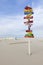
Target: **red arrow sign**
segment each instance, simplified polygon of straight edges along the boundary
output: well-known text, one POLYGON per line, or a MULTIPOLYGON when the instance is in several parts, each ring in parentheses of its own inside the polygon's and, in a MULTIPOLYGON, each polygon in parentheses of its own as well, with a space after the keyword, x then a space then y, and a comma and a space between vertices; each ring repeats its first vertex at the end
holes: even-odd
POLYGON ((32 32, 32 30, 26 30, 26 32, 32 32))
POLYGON ((32 19, 33 17, 34 16, 28 17, 30 16, 27 16, 23 18, 26 19, 30 19, 28 18, 32 19))
POLYGON ((33 8, 26 6, 25 8, 26 10, 31 9, 33 8))

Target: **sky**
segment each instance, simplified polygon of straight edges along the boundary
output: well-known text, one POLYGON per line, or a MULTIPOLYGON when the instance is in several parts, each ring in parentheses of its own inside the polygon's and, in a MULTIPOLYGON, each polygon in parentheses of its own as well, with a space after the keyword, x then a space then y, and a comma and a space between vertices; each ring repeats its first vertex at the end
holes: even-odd
POLYGON ((39 36, 43 37, 43 0, 36 0, 38 1, 34 0, 0 0, 0 37, 8 36, 12 36, 10 37, 15 36, 20 36, 25 35, 25 30, 27 29, 27 25, 26 27, 23 22, 24 22, 24 18, 23 20, 24 14, 24 7, 28 5, 29 6, 33 7, 34 15, 33 14, 34 18, 34 20, 33 18, 34 22, 32 28, 33 32, 36 37, 41 37, 39 36), (40 31, 39 29, 40 27, 40 31), (17 34, 18 33, 20 34, 17 34))
POLYGON ((16 14, 20 15, 18 14, 23 14, 23 10, 26 5, 28 5, 32 6, 32 2, 34 5, 34 7, 36 7, 40 5, 43 5, 43 0, 36 0, 38 1, 34 0, 0 0, 0 15, 18 15, 16 14))
POLYGON ((23 10, 26 5, 28 5, 28 2, 30 6, 32 2, 30 1, 32 0, 0 0, 0 14, 2 15, 3 14, 8 15, 12 15, 23 14, 23 10))

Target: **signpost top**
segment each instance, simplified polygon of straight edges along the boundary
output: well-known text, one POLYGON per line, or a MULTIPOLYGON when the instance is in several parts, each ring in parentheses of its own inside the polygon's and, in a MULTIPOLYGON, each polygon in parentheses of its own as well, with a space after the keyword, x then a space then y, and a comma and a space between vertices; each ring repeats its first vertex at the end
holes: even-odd
POLYGON ((27 16, 24 16, 24 20, 25 19, 29 20, 23 23, 28 26, 28 30, 26 30, 27 35, 26 33, 24 37, 27 38, 34 38, 34 36, 31 29, 30 29, 32 25, 33 21, 32 18, 33 20, 33 15, 32 14, 34 13, 32 9, 32 7, 28 6, 27 5, 24 9, 24 14, 27 16))

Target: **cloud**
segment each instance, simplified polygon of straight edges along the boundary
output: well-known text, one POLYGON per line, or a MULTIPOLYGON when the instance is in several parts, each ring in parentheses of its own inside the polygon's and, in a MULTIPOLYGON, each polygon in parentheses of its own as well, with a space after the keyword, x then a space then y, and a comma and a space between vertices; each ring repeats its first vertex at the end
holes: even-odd
POLYGON ((10 34, 14 34, 20 30, 25 29, 23 22, 23 16, 3 16, 5 17, 1 17, 0 20, 0 35, 4 34, 2 35, 7 34, 9 33, 10 34))
POLYGON ((39 7, 33 8, 34 13, 33 17, 34 15, 34 20, 33 18, 34 22, 32 27, 33 31, 33 32, 36 38, 37 37, 43 37, 43 8, 41 6, 37 6, 39 7))
POLYGON ((33 9, 34 13, 34 22, 35 26, 39 26, 38 27, 40 26, 40 28, 43 24, 42 20, 43 22, 43 9, 41 7, 40 9, 40 5, 38 8, 35 8, 33 9))

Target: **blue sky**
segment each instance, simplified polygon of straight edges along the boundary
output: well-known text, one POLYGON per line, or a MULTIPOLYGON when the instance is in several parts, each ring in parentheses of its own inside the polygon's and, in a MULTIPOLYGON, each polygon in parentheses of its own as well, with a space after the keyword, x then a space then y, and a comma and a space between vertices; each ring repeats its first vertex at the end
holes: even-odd
MULTIPOLYGON (((34 0, 0 0, 0 37, 7 36, 14 36, 21 35, 25 35, 25 30, 27 29, 27 25, 26 27, 23 22, 24 22, 24 18, 23 20, 24 14, 24 7, 27 5, 31 5, 29 6, 33 7, 34 15, 33 14, 34 18, 33 17, 34 21, 32 28, 34 35, 38 37, 40 35, 43 35, 43 0, 36 0, 38 1, 34 0), (19 34, 17 34, 18 31, 19 34), (40 31, 39 29, 40 27, 40 31), (39 34, 38 32, 39 30, 39 34), (35 34, 35 32, 36 32, 36 33, 35 34)), ((43 36, 42 36, 42 37, 43 37, 43 36)))
POLYGON ((8 15, 6 14, 10 15, 8 14, 13 15, 22 14, 23 12, 24 7, 29 4, 30 5, 32 5, 32 1, 30 0, 0 0, 0 14, 3 14, 8 15))
POLYGON ((32 6, 32 3, 34 3, 34 7, 36 7, 43 4, 43 0, 36 0, 38 1, 34 0, 0 0, 0 15, 14 15, 23 14, 23 10, 26 5, 28 5, 32 6))
POLYGON ((34 5, 34 7, 38 7, 39 5, 43 5, 43 0, 36 0, 38 1, 34 0, 0 0, 0 15, 14 15, 23 14, 23 10, 26 5, 28 5, 32 6, 32 2, 34 5))

